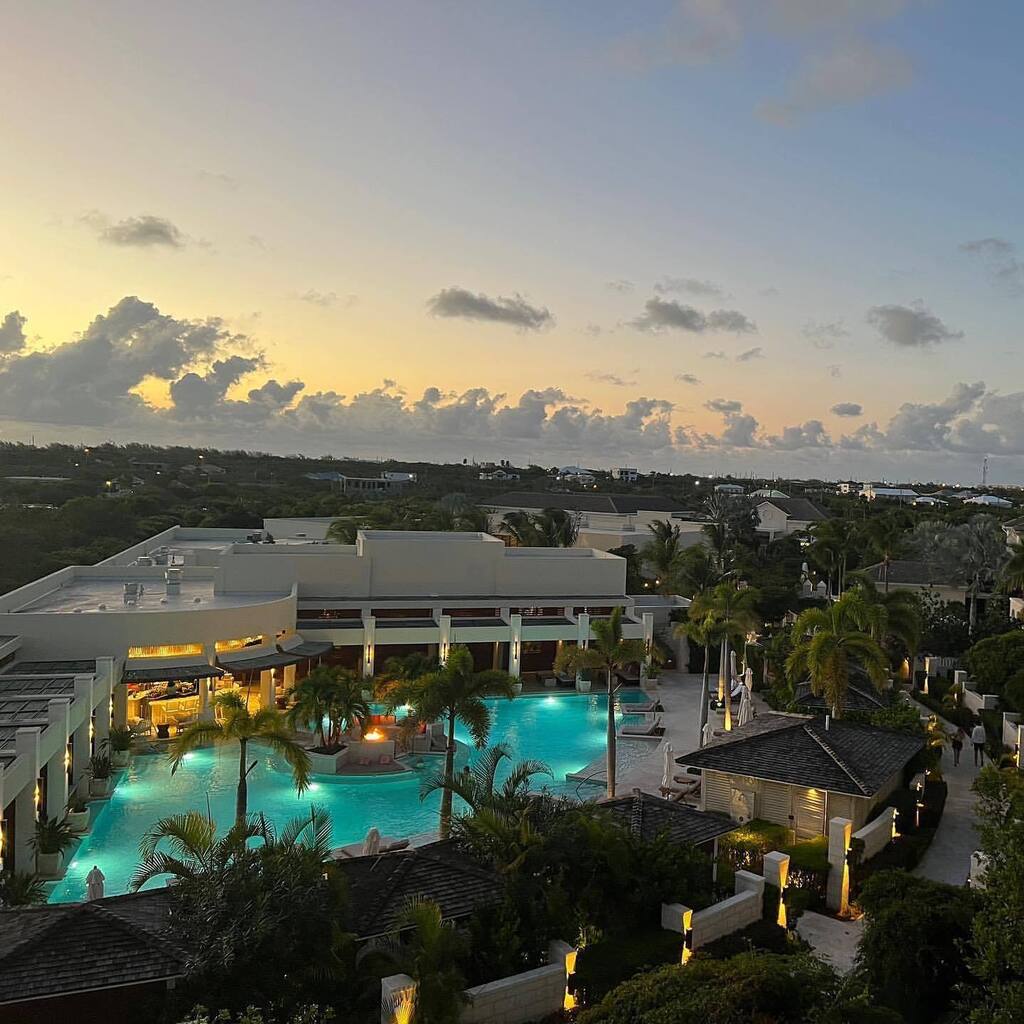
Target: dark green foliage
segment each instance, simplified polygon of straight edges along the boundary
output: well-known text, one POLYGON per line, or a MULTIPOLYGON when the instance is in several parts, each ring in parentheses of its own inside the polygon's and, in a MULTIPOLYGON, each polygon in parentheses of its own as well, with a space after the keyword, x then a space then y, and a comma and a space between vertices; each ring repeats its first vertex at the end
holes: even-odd
POLYGON ((720 959, 732 957, 745 952, 757 951, 785 955, 792 955, 809 951, 809 946, 769 919, 761 919, 741 930, 721 938, 700 948, 699 955, 720 959))
POLYGON ((858 954, 858 966, 863 972, 871 999, 901 1013, 909 1024, 924 1024, 935 1020, 952 1004, 957 986, 967 981, 969 974, 961 946, 968 938, 977 903, 976 895, 967 889, 947 885, 897 871, 876 872, 863 887, 858 900, 866 915, 866 925, 858 954))
MULTIPOLYGON (((980 641, 967 652, 965 662, 973 680, 978 681, 980 692, 1002 694, 1009 679, 1024 671, 1024 630, 1016 629, 980 641)), ((1014 688, 1014 694, 1019 697, 1019 683, 1014 688)))
POLYGON ((640 972, 664 965, 681 963, 683 937, 679 933, 652 926, 601 940, 583 947, 578 957, 574 979, 577 993, 585 1005, 595 1005, 617 986, 640 972))
POLYGON ((578 1016, 579 1024, 750 1024, 801 1024, 831 1005, 839 986, 832 968, 809 956, 750 952, 725 960, 697 957, 685 966, 667 966, 637 977, 613 990, 601 1003, 578 1016))

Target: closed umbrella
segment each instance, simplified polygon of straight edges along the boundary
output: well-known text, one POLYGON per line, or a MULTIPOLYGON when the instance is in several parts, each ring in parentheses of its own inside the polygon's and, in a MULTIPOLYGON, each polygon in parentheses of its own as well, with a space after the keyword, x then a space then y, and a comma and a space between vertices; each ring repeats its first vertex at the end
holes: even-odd
POLYGON ((671 788, 673 783, 673 775, 676 767, 673 755, 673 746, 669 743, 664 744, 664 763, 662 784, 662 788, 667 790, 671 788))
POLYGON ((749 723, 753 718, 753 711, 751 695, 751 691, 747 685, 743 685, 738 714, 738 725, 742 726, 749 723))
POLYGON ((705 746, 709 744, 713 738, 714 732, 714 728, 712 723, 708 721, 703 728, 701 739, 701 745, 705 746))
POLYGON ((367 833, 363 843, 363 855, 368 856, 376 855, 380 853, 381 845, 381 835, 376 827, 371 827, 367 833))
POLYGON ((104 895, 104 887, 105 877, 96 864, 86 877, 87 889, 87 900, 91 901, 102 899, 104 895))

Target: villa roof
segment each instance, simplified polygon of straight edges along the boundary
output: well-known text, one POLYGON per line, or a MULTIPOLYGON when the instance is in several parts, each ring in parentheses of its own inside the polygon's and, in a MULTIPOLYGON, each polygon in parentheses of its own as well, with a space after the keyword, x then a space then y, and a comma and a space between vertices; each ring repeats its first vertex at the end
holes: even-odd
POLYGON ((683 508, 678 501, 655 495, 629 494, 579 494, 525 491, 514 491, 504 493, 482 503, 490 507, 539 509, 556 508, 571 511, 631 515, 643 511, 670 513, 683 508))
POLYGON ((304 659, 319 657, 333 649, 333 644, 329 642, 304 641, 300 643, 281 647, 282 650, 289 654, 298 656, 304 659))
POLYGON ((236 656, 242 651, 235 652, 235 657, 228 656, 218 657, 217 661, 220 666, 233 674, 285 667, 301 663, 305 658, 292 652, 284 652, 276 650, 262 655, 245 658, 236 656))
POLYGON ((722 815, 697 810, 688 806, 636 790, 633 795, 604 802, 600 805, 628 828, 634 837, 646 841, 651 841, 663 834, 674 842, 697 845, 709 842, 739 827, 738 823, 722 815))
MULTIPOLYGON (((959 581, 951 580, 935 567, 927 562, 921 560, 897 559, 889 563, 887 578, 890 584, 896 584, 926 586, 960 586, 959 581)), ((865 567, 861 572, 875 583, 882 584, 887 577, 882 562, 865 567)))
POLYGON ((77 904, 57 904, 0 911, 0 1004, 181 977, 185 972, 185 954, 166 937, 170 896, 165 889, 77 904))
POLYGON ((4 674, 19 675, 53 676, 64 674, 93 674, 96 670, 96 663, 94 659, 84 660, 18 661, 7 668, 4 674))
MULTIPOLYGON (((887 703, 872 688, 869 683, 863 686, 849 683, 844 706, 846 711, 856 711, 873 712, 885 707, 887 703)), ((831 710, 823 695, 813 695, 809 681, 797 686, 795 702, 801 710, 824 712, 831 710)))
POLYGON ((922 748, 923 739, 909 734, 836 720, 780 714, 761 714, 754 722, 736 729, 706 746, 677 758, 679 764, 863 797, 872 796, 922 748))
POLYGON ((122 681, 126 683, 169 682, 187 682, 205 678, 219 678, 225 674, 224 670, 216 666, 205 663, 198 664, 194 663, 177 664, 173 663, 154 667, 134 668, 124 670, 122 681))
POLYGON ((349 905, 347 926, 362 940, 395 930, 411 898, 424 898, 438 903, 444 920, 466 917, 479 907, 494 903, 500 897, 501 887, 496 875, 477 864, 450 842, 439 842, 422 847, 378 855, 344 859, 336 862, 349 880, 349 905))
POLYGON ((788 518, 800 521, 816 522, 825 520, 829 518, 829 514, 814 502, 806 498, 771 497, 766 499, 760 504, 770 504, 784 512, 788 518))

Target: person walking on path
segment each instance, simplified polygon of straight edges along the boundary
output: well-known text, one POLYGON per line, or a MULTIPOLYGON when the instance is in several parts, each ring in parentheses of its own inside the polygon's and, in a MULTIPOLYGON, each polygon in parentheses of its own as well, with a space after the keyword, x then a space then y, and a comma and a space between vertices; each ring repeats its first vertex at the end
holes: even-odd
POLYGON ((986 732, 983 724, 979 721, 973 728, 971 735, 971 739, 974 750, 974 762, 975 766, 984 766, 984 751, 986 739, 986 732))
POLYGON ((951 738, 951 743, 953 754, 953 762, 954 766, 958 766, 960 762, 960 758, 963 748, 966 735, 962 727, 959 727, 951 738))

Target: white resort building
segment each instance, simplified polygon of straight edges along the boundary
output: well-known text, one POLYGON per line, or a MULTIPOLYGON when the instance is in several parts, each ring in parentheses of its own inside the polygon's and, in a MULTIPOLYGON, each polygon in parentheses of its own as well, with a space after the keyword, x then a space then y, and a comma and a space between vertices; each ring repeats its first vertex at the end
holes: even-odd
POLYGON ((652 641, 658 608, 641 609, 625 593, 626 561, 595 548, 511 548, 487 534, 361 531, 353 545, 323 543, 327 520, 272 520, 261 531, 172 528, 93 566, 71 566, 0 597, 0 855, 4 869, 31 870, 31 840, 38 817, 59 817, 113 726, 134 725, 163 738, 184 722, 212 715, 211 694, 226 687, 245 686, 265 705, 275 704, 317 660, 348 667, 369 677, 391 657, 419 652, 444 661, 451 644, 466 644, 478 669, 501 668, 516 676, 549 677, 560 645, 589 643, 592 621, 622 607, 624 635, 652 641))

